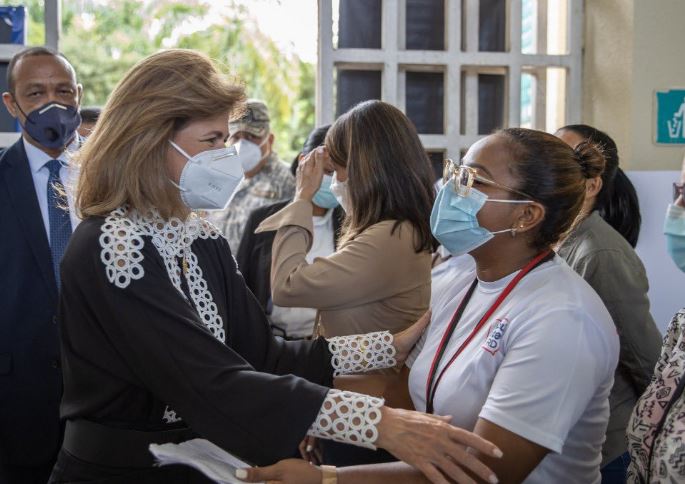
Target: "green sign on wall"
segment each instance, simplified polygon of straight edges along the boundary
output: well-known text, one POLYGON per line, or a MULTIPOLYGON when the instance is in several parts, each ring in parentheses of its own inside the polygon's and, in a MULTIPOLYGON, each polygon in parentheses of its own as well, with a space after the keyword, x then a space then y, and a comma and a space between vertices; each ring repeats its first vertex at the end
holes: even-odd
POLYGON ((656 93, 656 143, 661 144, 685 144, 685 89, 671 89, 666 91, 661 91, 656 93))

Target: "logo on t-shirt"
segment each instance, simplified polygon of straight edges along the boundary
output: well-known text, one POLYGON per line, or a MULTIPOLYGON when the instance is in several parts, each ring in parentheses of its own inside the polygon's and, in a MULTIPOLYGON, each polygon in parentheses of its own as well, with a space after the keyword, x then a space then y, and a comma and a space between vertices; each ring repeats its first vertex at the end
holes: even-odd
POLYGON ((494 323, 491 326, 485 342, 481 348, 487 351, 493 355, 500 349, 500 345, 506 331, 509 321, 506 317, 501 319, 496 319, 494 323))

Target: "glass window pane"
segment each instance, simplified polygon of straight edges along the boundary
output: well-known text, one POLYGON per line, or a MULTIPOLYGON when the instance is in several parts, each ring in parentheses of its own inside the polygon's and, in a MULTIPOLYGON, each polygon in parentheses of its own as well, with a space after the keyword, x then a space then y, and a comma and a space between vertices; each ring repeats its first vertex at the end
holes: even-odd
POLYGON ((565 68, 555 67, 544 67, 524 66, 521 82, 521 126, 550 132, 554 132, 565 124, 566 112, 566 82, 567 72, 565 68))
POLYGON ((445 9, 444 0, 406 0, 406 50, 444 50, 445 40, 445 9))
POLYGON ((340 3, 338 33, 338 48, 356 48, 381 49, 381 34, 382 0, 342 0, 340 3))
POLYGON ((381 98, 381 71, 375 70, 339 70, 337 76, 337 90, 336 117, 346 112, 352 107, 362 101, 381 98))
POLYGON ((537 0, 522 0, 521 12, 522 16, 521 37, 521 51, 525 54, 536 54, 538 50, 538 20, 537 16, 538 4, 537 0))
POLYGON ((529 54, 568 55, 568 0, 521 0, 521 19, 522 23, 521 40, 522 53, 529 54))
POLYGON ((405 103, 407 115, 414 124, 418 132, 422 134, 444 134, 444 74, 440 72, 406 72, 406 98, 405 103))
POLYGON ((565 68, 551 67, 546 69, 546 97, 545 122, 544 129, 549 132, 554 132, 558 129, 566 124, 566 82, 568 73, 565 68))
MULTIPOLYGON (((9 113, 5 108, 0 111, 0 132, 12 132, 19 131, 17 122, 9 113)), ((7 91, 7 87, 6 76, 7 72, 8 64, 7 62, 0 62, 0 88, 3 92, 7 91)))
POLYGON ((523 73, 521 77, 521 99, 520 122, 520 127, 531 129, 536 129, 536 87, 537 83, 534 75, 529 73, 523 73))
POLYGON ((442 151, 429 151, 427 153, 431 162, 434 174, 434 179, 436 181, 442 178, 443 174, 444 161, 445 153, 442 151))
POLYGON ((547 9, 548 22, 547 27, 547 53, 553 55, 564 55, 569 54, 568 37, 569 9, 568 0, 548 0, 547 9))
POLYGON ((504 123, 505 81, 507 76, 495 74, 478 74, 478 134, 490 134, 494 131, 503 127, 504 123))
POLYGON ((480 0, 479 13, 479 51, 487 51, 502 52, 506 51, 506 0, 480 0))

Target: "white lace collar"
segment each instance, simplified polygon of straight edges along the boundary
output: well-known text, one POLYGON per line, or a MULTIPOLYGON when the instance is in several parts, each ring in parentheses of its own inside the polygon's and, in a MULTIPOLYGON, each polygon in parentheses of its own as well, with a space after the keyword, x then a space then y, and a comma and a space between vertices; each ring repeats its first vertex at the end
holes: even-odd
POLYGON ((219 231, 210 223, 193 213, 184 221, 178 218, 163 219, 156 210, 144 216, 136 211, 129 211, 123 206, 110 213, 101 227, 102 234, 99 239, 101 247, 101 258, 109 281, 119 288, 126 288, 132 281, 144 277, 142 249, 145 243, 142 236, 148 236, 164 261, 169 279, 182 297, 187 298, 182 288, 181 281, 182 272, 185 278, 192 301, 203 323, 219 341, 225 342, 225 335, 223 323, 203 275, 196 256, 190 248, 195 239, 217 239, 220 235, 219 231), (183 259, 186 270, 182 271, 179 265, 178 257, 183 259))

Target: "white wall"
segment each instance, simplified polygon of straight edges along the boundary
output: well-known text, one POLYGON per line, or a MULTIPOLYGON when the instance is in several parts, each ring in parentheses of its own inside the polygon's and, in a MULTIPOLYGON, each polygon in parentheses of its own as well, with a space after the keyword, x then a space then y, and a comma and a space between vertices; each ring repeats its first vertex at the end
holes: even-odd
POLYGON ((654 144, 654 97, 656 91, 674 87, 685 87, 685 63, 682 58, 685 44, 685 0, 586 0, 583 71, 583 122, 607 131, 616 141, 621 155, 622 166, 630 170, 672 170, 679 169, 685 147, 654 144))
POLYGON ((642 219, 642 227, 636 250, 645 265, 650 285, 649 295, 652 315, 659 328, 663 333, 674 313, 679 309, 685 306, 685 274, 679 270, 671 260, 666 248, 663 232, 663 225, 666 209, 672 199, 671 184, 679 179, 679 171, 631 171, 626 173, 635 186, 640 200, 642 219))

